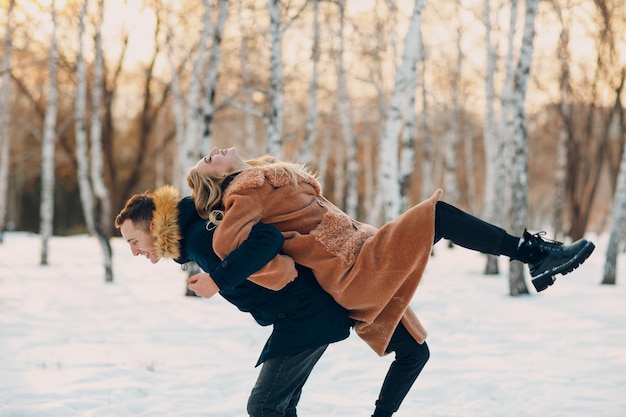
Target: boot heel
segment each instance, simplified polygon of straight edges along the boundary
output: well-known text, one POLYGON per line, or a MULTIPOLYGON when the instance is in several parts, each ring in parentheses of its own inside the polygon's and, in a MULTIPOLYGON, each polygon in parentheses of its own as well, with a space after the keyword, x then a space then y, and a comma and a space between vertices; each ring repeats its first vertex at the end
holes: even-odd
POLYGON ((533 279, 532 282, 537 292, 540 292, 546 289, 555 282, 555 280, 554 276, 549 275, 545 275, 538 278, 533 279))

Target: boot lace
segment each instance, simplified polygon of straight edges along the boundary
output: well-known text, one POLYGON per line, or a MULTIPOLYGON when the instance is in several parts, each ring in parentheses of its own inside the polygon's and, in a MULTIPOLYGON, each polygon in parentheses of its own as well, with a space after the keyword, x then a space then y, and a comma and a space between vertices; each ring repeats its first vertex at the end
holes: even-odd
POLYGON ((560 251, 564 250, 564 244, 558 241, 544 238, 547 233, 544 231, 543 231, 530 235, 536 245, 540 248, 546 250, 555 251, 560 251))

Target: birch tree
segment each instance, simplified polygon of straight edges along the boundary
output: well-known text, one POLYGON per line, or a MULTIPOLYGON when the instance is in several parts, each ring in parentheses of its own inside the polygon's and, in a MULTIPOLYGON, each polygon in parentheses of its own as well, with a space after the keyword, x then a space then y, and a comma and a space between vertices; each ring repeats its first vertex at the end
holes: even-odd
POLYGON ((10 107, 11 60, 12 48, 12 25, 11 20, 15 3, 15 0, 10 0, 8 5, 4 47, 1 72, 2 78, 0 89, 0 244, 3 240, 6 219, 8 196, 8 178, 10 158, 9 159, 11 137, 10 132, 10 107))
POLYGON ((215 93, 217 86, 220 62, 221 62, 222 40, 226 21, 228 16, 228 10, 229 0, 218 0, 218 11, 215 25, 213 25, 211 49, 210 52, 210 58, 205 76, 202 115, 203 113, 202 134, 200 148, 201 153, 206 154, 210 151, 212 135, 212 128, 215 112, 215 93))
POLYGON ((624 227, 624 218, 626 214, 626 147, 622 155, 618 180, 618 184, 614 198, 614 204, 611 219, 611 225, 603 272, 603 277, 601 283, 607 285, 615 285, 617 276, 617 260, 621 245, 624 227))
MULTIPOLYGON (((357 218, 358 214, 358 163, 356 159, 357 151, 357 138, 353 126, 352 110, 350 104, 350 96, 348 90, 345 62, 345 16, 346 0, 338 0, 339 14, 338 47, 335 55, 335 59, 337 75, 337 101, 338 115, 340 124, 341 134, 345 148, 345 174, 343 175, 338 173, 337 177, 343 180, 338 186, 342 188, 338 191, 343 192, 344 186, 346 195, 345 208, 346 213, 353 218, 357 218)), ((342 164, 339 156, 336 162, 338 169, 342 164)), ((334 201, 341 201, 338 198, 334 201)))
POLYGON ((75 130, 77 173, 80 197, 86 226, 91 235, 95 237, 96 231, 94 213, 94 197, 89 176, 89 158, 88 154, 86 113, 87 109, 87 74, 84 56, 84 47, 85 19, 88 7, 88 1, 84 0, 79 16, 79 34, 78 51, 76 59, 77 90, 75 96, 75 130))
POLYGON ((176 134, 177 140, 178 157, 176 161, 177 167, 177 177, 175 181, 181 190, 186 188, 186 172, 196 161, 199 157, 199 147, 201 123, 200 118, 201 110, 197 104, 203 102, 202 95, 202 75, 205 70, 205 60, 208 40, 210 35, 212 26, 211 17, 211 8, 209 0, 203 0, 204 11, 202 21, 202 28, 199 39, 196 57, 193 63, 186 99, 181 90, 181 85, 177 68, 174 62, 174 38, 170 21, 168 40, 168 58, 170 63, 172 88, 174 97, 174 111, 177 130, 176 134))
POLYGON ((305 135, 304 142, 300 154, 300 160, 305 164, 310 164, 313 160, 313 154, 312 147, 317 135, 318 103, 318 91, 319 85, 318 76, 318 69, 320 57, 320 36, 319 13, 319 1, 313 1, 313 36, 311 55, 311 62, 312 66, 311 75, 311 79, 309 84, 308 103, 306 116, 305 135))
MULTIPOLYGON (((110 226, 111 207, 108 190, 104 182, 102 164, 101 124, 99 114, 101 92, 97 91, 101 87, 102 70, 103 60, 98 49, 102 47, 98 39, 98 27, 96 31, 96 62, 94 66, 96 70, 95 84, 92 96, 94 100, 92 112, 91 125, 97 127, 91 131, 92 140, 91 153, 93 157, 90 165, 89 148, 87 137, 87 74, 84 55, 84 45, 85 19, 88 7, 88 0, 84 0, 79 17, 79 32, 78 53, 76 58, 77 90, 75 98, 75 129, 77 169, 79 192, 86 225, 89 233, 97 238, 102 250, 105 282, 113 282, 112 253, 110 242, 110 226), (96 169, 90 172, 90 166, 96 165, 96 169), (97 186, 99 195, 93 190, 97 186), (98 174, 98 178, 93 176, 98 174)), ((102 3, 100 3, 98 12, 102 12, 102 3)))
MULTIPOLYGON (((501 179, 497 177, 498 170, 497 169, 501 155, 499 155, 497 142, 494 110, 495 92, 494 79, 496 64, 496 55, 492 40, 491 7, 491 0, 484 0, 484 9, 485 37, 486 64, 485 81, 485 115, 483 129, 483 138, 485 149, 485 180, 484 209, 484 217, 488 222, 497 223, 501 220, 497 218, 495 213, 498 203, 496 200, 496 183, 501 179)), ((485 268, 485 274, 490 275, 495 275, 499 274, 499 270, 498 257, 494 255, 486 255, 487 260, 485 268)))
POLYGON ((102 23, 104 12, 104 0, 98 0, 97 16, 98 20, 96 25, 95 40, 94 84, 92 94, 90 126, 91 160, 91 181, 95 198, 96 196, 98 218, 96 219, 95 228, 97 238, 103 253, 105 273, 105 282, 113 282, 112 259, 112 250, 110 244, 113 217, 110 194, 104 179, 104 163, 102 133, 102 118, 101 114, 103 93, 105 89, 104 82, 104 61, 102 41, 102 23))
POLYGON ((266 117, 267 139, 267 152, 281 159, 282 153, 283 97, 284 93, 282 59, 282 39, 283 33, 281 29, 281 23, 280 0, 268 0, 268 9, 270 20, 270 72, 268 97, 269 109, 266 117))
POLYGON ((381 139, 379 164, 380 178, 380 189, 383 196, 384 216, 385 223, 399 216, 401 207, 400 184, 398 174, 399 170, 398 151, 400 134, 405 117, 407 97, 407 91, 414 83, 411 79, 415 77, 415 69, 420 52, 419 33, 421 27, 422 13, 425 6, 425 0, 415 0, 412 14, 404 43, 404 50, 401 62, 396 71, 394 87, 385 123, 384 133, 381 139))
MULTIPOLYGON (((512 122, 513 148, 511 196, 511 208, 510 215, 512 232, 521 236, 527 222, 528 214, 528 147, 527 122, 525 110, 525 100, 534 47, 535 21, 538 5, 538 0, 527 0, 525 8, 525 22, 519 59, 513 82, 513 108, 514 112, 512 122)), ((515 296, 528 293, 524 277, 524 270, 520 262, 511 262, 510 267, 509 285, 510 295, 515 296)))
POLYGON ((569 0, 566 4, 565 8, 561 9, 556 1, 552 3, 556 10, 557 18, 560 20, 561 28, 557 50, 560 64, 560 71, 559 84, 560 94, 559 111, 562 121, 562 125, 558 134, 555 179, 555 190, 553 218, 554 237, 557 239, 563 228, 563 214, 565 210, 565 200, 567 161, 567 146, 573 133, 571 130, 572 122, 571 88, 569 67, 570 59, 569 47, 570 31, 570 25, 568 16, 570 7, 569 0))
MULTIPOLYGON (((623 147, 622 151, 620 167, 614 198, 613 209, 611 219, 611 226, 604 267, 603 278, 601 283, 607 285, 615 285, 617 276, 617 259, 624 232, 624 220, 626 216, 626 147, 623 147)), ((626 76, 626 69, 622 70, 620 86, 616 90, 616 103, 618 103, 621 111, 618 112, 619 126, 624 126, 624 114, 620 99, 626 76)), ((624 131, 622 127, 622 136, 624 136, 624 131)))
POLYGON ((57 113, 57 65, 58 61, 57 40, 57 25, 55 0, 51 1, 51 21, 52 25, 48 66, 48 89, 46 110, 44 120, 42 143, 41 195, 40 210, 40 232, 42 240, 40 265, 48 265, 48 257, 49 241, 53 232, 54 206, 55 164, 56 123, 57 113))

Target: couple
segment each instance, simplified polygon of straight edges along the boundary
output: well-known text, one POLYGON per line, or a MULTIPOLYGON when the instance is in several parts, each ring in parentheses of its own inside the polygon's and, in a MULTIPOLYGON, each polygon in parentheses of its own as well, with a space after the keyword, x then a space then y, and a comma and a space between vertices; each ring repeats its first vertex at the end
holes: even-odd
POLYGON ((244 162, 235 148, 214 149, 189 171, 188 180, 193 196, 181 199, 173 187, 164 187, 152 193, 133 196, 115 220, 134 255, 144 255, 155 264, 161 257, 172 258, 181 264, 193 260, 205 271, 189 278, 189 287, 200 296, 209 297, 218 292, 241 310, 250 312, 260 324, 275 326, 259 360, 263 365, 248 402, 249 416, 296 416, 296 408, 303 386, 313 367, 329 344, 346 338, 353 322, 357 333, 379 356, 395 351, 395 358, 382 385, 373 416, 390 416, 398 409, 429 357, 425 330, 409 306, 431 252, 432 245, 443 238, 461 246, 484 253, 502 255, 528 264, 537 291, 543 290, 553 283, 555 275, 570 272, 591 255, 595 245, 583 239, 567 246, 557 242, 548 242, 525 231, 521 239, 439 200, 441 191, 379 229, 354 221, 322 196, 319 183, 305 168, 268 156, 244 162))

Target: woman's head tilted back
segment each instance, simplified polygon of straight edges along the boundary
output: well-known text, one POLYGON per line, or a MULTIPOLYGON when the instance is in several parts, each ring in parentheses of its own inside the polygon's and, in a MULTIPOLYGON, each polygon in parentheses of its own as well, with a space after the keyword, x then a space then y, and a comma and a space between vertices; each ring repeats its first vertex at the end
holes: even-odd
POLYGON ((254 167, 267 166, 287 173, 291 178, 293 182, 297 187, 298 177, 304 177, 313 175, 307 169, 300 165, 281 161, 275 157, 268 155, 256 159, 244 161, 237 152, 236 148, 223 149, 213 148, 210 154, 203 158, 193 167, 188 171, 187 182, 192 191, 192 196, 199 216, 218 225, 223 214, 222 207, 222 185, 225 179, 231 175, 254 167))

